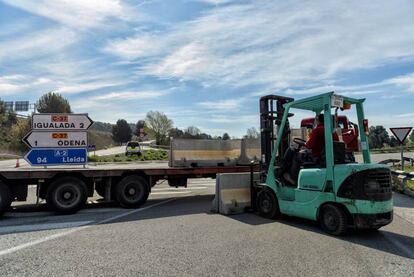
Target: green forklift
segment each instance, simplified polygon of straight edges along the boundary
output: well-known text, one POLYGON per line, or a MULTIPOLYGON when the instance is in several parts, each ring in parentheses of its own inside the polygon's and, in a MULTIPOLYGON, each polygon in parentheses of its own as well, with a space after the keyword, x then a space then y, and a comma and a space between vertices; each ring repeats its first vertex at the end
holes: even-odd
POLYGON ((337 95, 333 92, 319 95, 295 101, 288 97, 273 95, 264 96, 260 100, 261 136, 261 179, 252 192, 253 208, 266 218, 275 218, 282 214, 318 221, 324 231, 333 235, 343 235, 350 228, 376 230, 390 223, 393 218, 393 208, 390 170, 386 165, 371 163, 368 141, 368 121, 364 118, 363 103, 366 99, 358 99, 337 95), (325 146, 318 162, 303 150, 306 141, 299 138, 290 139, 289 118, 293 116, 292 109, 304 110, 314 112, 316 116, 323 113, 325 146), (360 150, 363 156, 363 163, 356 163, 352 152, 347 151, 345 143, 333 139, 338 111, 356 109, 360 139, 360 150), (297 169, 297 174, 293 174, 295 181, 294 185, 285 178, 287 170, 292 168, 286 168, 286 151, 294 152, 293 159, 297 169))

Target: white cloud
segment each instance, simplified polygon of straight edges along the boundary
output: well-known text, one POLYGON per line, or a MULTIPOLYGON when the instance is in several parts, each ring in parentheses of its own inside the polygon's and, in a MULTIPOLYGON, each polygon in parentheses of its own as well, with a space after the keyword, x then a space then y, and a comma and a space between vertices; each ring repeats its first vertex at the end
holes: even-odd
POLYGON ((398 118, 403 118, 408 117, 412 118, 414 117, 414 113, 406 113, 402 114, 398 114, 394 116, 398 118))
POLYGON ((160 96, 165 95, 165 92, 157 91, 123 91, 121 92, 113 92, 96 96, 91 98, 91 100, 138 100, 156 98, 160 96))
POLYGON ((231 0, 194 0, 194 1, 206 3, 214 5, 218 5, 230 3, 235 1, 231 0))
POLYGON ((55 0, 51 1, 45 0, 32 1, 28 0, 2 0, 7 4, 24 10, 28 12, 42 16, 58 22, 68 26, 79 28, 92 27, 101 24, 111 17, 120 18, 126 17, 128 13, 128 9, 120 1, 114 0, 55 0))
POLYGON ((78 37, 76 33, 66 28, 55 28, 51 29, 47 29, 40 31, 35 31, 23 36, 17 38, 13 40, 10 40, 0 43, 0 60, 7 61, 31 59, 41 56, 50 55, 63 50, 64 48, 77 41, 78 37))
POLYGON ((30 76, 18 74, 19 75, 8 75, 0 76, 0 96, 13 95, 17 93, 22 93, 29 89, 36 89, 43 85, 47 84, 51 82, 51 80, 44 78, 35 78, 30 76))
POLYGON ((414 24, 410 2, 401 0, 396 2, 365 2, 355 1, 337 2, 315 1, 311 3, 300 1, 285 2, 275 1, 255 1, 251 4, 235 4, 216 7, 196 20, 179 24, 164 32, 135 35, 127 39, 111 42, 104 49, 126 60, 140 58, 146 65, 141 73, 153 75, 163 78, 176 78, 180 80, 195 80, 207 85, 243 86, 248 85, 264 85, 280 89, 312 83, 319 86, 324 85, 339 75, 355 70, 372 68, 403 59, 412 59, 414 55, 414 35, 412 31, 414 24))
POLYGON ((89 91, 96 90, 104 88, 116 86, 121 84, 123 83, 109 83, 103 82, 102 80, 98 82, 89 82, 70 85, 66 85, 60 86, 57 89, 58 92, 66 94, 72 94, 84 92, 89 91))
POLYGON ((237 127, 240 127, 240 125, 253 126, 259 125, 258 124, 259 120, 259 116, 257 114, 254 114, 250 115, 212 115, 211 118, 207 119, 208 121, 216 123, 235 124, 233 123, 237 122, 237 127))
POLYGON ((163 37, 159 37, 154 35, 148 34, 141 34, 135 36, 124 39, 116 39, 109 42, 107 46, 104 47, 103 52, 117 55, 123 58, 123 59, 132 60, 143 57, 148 57, 158 55, 166 50, 164 48, 167 42, 163 40, 163 37))
POLYGON ((205 51, 202 46, 201 46, 196 43, 191 43, 182 47, 178 49, 170 55, 165 58, 162 62, 154 66, 148 68, 148 73, 153 75, 169 77, 173 77, 181 79, 195 79, 200 74, 205 74, 205 70, 207 72, 210 65, 209 57, 205 54, 202 53, 205 51))
POLYGON ((197 103, 198 106, 202 108, 207 110, 222 111, 229 111, 234 110, 240 108, 241 104, 246 100, 244 98, 240 98, 238 99, 233 99, 219 100, 219 99, 215 101, 205 101, 197 103))
POLYGON ((382 83, 386 84, 390 84, 394 85, 398 88, 402 89, 406 92, 414 93, 414 73, 413 73, 401 76, 399 76, 386 80, 382 83))

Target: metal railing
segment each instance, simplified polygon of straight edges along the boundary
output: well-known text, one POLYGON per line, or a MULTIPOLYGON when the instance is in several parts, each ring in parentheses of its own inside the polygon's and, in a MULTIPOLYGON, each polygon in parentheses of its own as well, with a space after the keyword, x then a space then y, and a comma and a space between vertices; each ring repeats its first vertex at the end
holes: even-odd
POLYGON ((407 172, 399 170, 393 170, 392 169, 391 174, 393 178, 397 178, 400 182, 401 181, 400 188, 404 194, 414 197, 414 191, 413 191, 407 186, 407 182, 410 181, 414 181, 414 172, 407 172))
MULTIPOLYGON (((405 194, 414 197, 414 191, 412 191, 409 187, 408 189, 407 182, 410 181, 414 181, 414 172, 408 172, 400 170, 391 170, 391 174, 393 178, 394 183, 397 181, 400 188, 399 189, 405 194)), ((394 166, 401 163, 401 159, 388 159, 380 162, 378 163, 383 164, 388 164, 392 163, 393 167, 394 166)), ((414 164, 414 160, 413 158, 403 157, 404 161, 406 161, 410 162, 412 167, 414 164)))

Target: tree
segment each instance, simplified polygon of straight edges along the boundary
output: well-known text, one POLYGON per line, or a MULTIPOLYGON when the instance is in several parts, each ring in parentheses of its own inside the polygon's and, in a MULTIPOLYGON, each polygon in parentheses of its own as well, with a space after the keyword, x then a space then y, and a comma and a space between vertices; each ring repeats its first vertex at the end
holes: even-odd
POLYGON ((410 140, 413 144, 414 142, 414 131, 412 132, 411 133, 409 137, 410 140))
POLYGON ((369 129, 369 142, 370 148, 383 148, 385 143, 386 144, 390 144, 390 138, 388 133, 384 127, 380 125, 381 126, 371 126, 369 129))
POLYGON ((3 101, 0 98, 0 127, 6 120, 6 107, 3 101))
POLYGON ((37 111, 40 113, 72 113, 70 105, 67 99, 64 98, 61 94, 53 92, 49 92, 41 96, 37 103, 36 104, 37 111))
POLYGON ((255 127, 251 127, 249 128, 248 128, 246 133, 245 138, 250 139, 255 139, 259 138, 260 135, 258 131, 257 131, 255 127))
POLYGON ((185 133, 191 136, 192 137, 196 137, 200 135, 201 133, 200 129, 195 126, 189 126, 185 131, 185 133))
POLYGON ((134 134, 139 137, 141 133, 141 130, 143 130, 145 126, 145 122, 144 120, 140 120, 136 123, 135 127, 134 134))
POLYGON ((25 143, 22 142, 22 139, 30 132, 31 128, 31 120, 29 119, 19 119, 16 124, 14 124, 11 128, 10 134, 13 139, 11 145, 13 149, 22 152, 23 152, 29 149, 28 148, 25 143))
POLYGON ((164 113, 156 111, 151 111, 147 113, 145 121, 148 128, 149 129, 154 133, 157 145, 164 144, 168 141, 167 139, 167 135, 173 124, 173 121, 168 118, 164 113))
POLYGON ((230 139, 230 135, 228 133, 224 133, 222 137, 222 140, 229 140, 230 139))
POLYGON ((6 127, 10 127, 17 122, 17 118, 15 113, 12 111, 8 111, 4 102, 0 99, 0 127, 2 126, 6 127))
POLYGON ((399 145, 399 143, 397 139, 393 136, 391 136, 390 139, 389 146, 391 147, 395 147, 399 145))
POLYGON ((184 133, 183 131, 178 128, 173 128, 171 129, 170 129, 168 133, 168 137, 179 138, 183 137, 184 133))
POLYGON ((120 143, 124 143, 130 141, 132 136, 132 131, 129 125, 126 120, 120 118, 112 128, 112 134, 114 141, 120 143))

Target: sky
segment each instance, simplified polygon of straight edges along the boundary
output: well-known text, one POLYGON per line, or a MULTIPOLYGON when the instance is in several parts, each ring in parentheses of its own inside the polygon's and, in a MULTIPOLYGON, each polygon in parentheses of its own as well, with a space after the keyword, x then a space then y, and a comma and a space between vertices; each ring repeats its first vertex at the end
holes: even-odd
MULTIPOLYGON (((165 113, 180 129, 194 124, 204 132, 217 135, 227 132, 232 136, 242 136, 248 127, 259 127, 259 97, 268 94, 284 95, 298 99, 330 91, 357 98, 366 98, 365 113, 371 125, 383 125, 387 127, 412 126, 414 121, 414 0, 379 1, 295 1, 169 0, 117 1, 113 0, 0 0, 0 99, 7 101, 27 100, 34 102, 47 91, 56 91, 64 95, 70 102, 74 112, 89 113, 93 120, 113 123, 122 118, 132 123, 144 118, 148 111, 157 110, 165 113)), ((295 127, 301 116, 297 114, 293 122, 295 127)))

